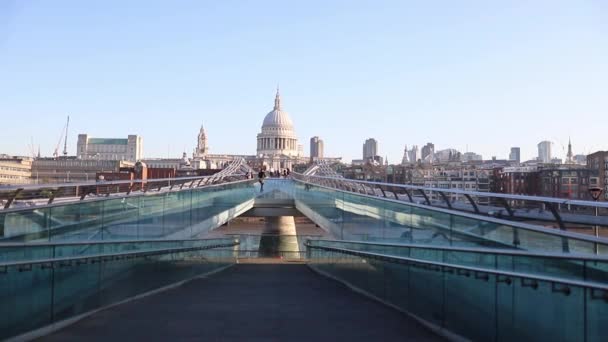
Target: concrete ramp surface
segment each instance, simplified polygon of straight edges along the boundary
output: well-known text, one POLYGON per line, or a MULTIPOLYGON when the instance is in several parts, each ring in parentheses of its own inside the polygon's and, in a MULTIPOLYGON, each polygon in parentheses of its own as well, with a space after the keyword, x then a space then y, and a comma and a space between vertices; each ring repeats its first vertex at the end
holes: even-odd
POLYGON ((100 312, 42 339, 46 341, 170 340, 211 341, 435 341, 442 340, 412 319, 399 312, 354 292, 339 283, 319 275, 303 264, 238 264, 208 278, 195 280, 173 289, 100 312))

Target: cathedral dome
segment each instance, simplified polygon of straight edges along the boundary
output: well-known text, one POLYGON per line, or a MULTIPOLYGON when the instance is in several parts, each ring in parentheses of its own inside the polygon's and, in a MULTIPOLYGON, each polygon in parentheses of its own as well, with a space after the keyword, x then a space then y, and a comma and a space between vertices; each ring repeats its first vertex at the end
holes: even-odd
POLYGON ((273 110, 268 113, 265 117, 262 124, 261 131, 257 136, 257 156, 275 156, 272 158, 279 158, 278 156, 282 156, 281 158, 288 158, 279 163, 275 160, 269 165, 274 165, 281 168, 290 167, 291 163, 289 158, 297 158, 299 155, 298 142, 292 121, 287 112, 282 110, 280 96, 278 88, 277 89, 273 110))
POLYGON ((274 110, 269 112, 264 119, 262 127, 292 128, 293 128, 293 124, 287 112, 279 110, 274 110))
POLYGON ((272 128, 293 129, 293 123, 289 116, 289 114, 281 109, 280 100, 280 94, 277 88, 277 92, 275 100, 275 104, 273 110, 266 115, 263 122, 262 129, 267 128, 272 128))

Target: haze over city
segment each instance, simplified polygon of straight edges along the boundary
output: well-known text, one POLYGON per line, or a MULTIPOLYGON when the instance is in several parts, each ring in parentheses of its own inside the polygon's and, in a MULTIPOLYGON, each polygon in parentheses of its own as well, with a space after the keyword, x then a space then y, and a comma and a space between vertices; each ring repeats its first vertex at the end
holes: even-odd
POLYGON ((373 136, 379 141, 379 154, 398 164, 403 156, 403 147, 433 142, 437 149, 451 148, 479 153, 485 158, 507 158, 510 146, 520 146, 523 160, 536 157, 536 144, 544 139, 554 142, 554 156, 564 158, 570 136, 575 154, 608 149, 605 134, 608 33, 606 2, 600 1, 516 1, 489 3, 484 1, 380 2, 335 2, 311 1, 287 6, 282 2, 199 2, 101 1, 96 3, 73 1, 36 2, 4 1, 0 3, 0 107, 3 153, 28 156, 31 140, 49 157, 58 142, 67 115, 71 116, 68 153, 75 155, 77 133, 111 137, 137 133, 145 139, 145 157, 174 157, 193 150, 200 125, 204 122, 212 153, 253 154, 256 148, 256 136, 265 114, 272 108, 275 89, 280 82, 284 110, 289 112, 300 142, 308 153, 307 140, 314 135, 324 138, 326 156, 343 157, 344 162, 361 157, 362 141, 373 136))

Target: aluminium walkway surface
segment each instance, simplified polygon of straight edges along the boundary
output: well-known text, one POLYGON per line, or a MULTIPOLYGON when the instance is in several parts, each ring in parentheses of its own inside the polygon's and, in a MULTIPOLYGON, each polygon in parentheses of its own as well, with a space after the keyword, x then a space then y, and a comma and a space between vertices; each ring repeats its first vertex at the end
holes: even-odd
POLYGON ((193 280, 179 287, 102 311, 50 335, 43 337, 42 341, 175 340, 206 341, 435 341, 443 340, 406 315, 356 293, 339 283, 319 275, 303 264, 238 264, 207 278, 193 280))

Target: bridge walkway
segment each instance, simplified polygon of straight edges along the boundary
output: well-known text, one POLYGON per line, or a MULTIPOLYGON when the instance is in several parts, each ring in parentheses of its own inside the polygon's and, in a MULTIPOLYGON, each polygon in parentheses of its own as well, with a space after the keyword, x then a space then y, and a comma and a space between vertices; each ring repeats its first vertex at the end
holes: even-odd
POLYGON ((96 341, 119 340, 265 341, 437 341, 441 339, 414 320, 399 312, 354 292, 337 282, 316 274, 304 264, 237 264, 208 278, 193 280, 179 287, 102 311, 43 338, 43 341, 96 341))

